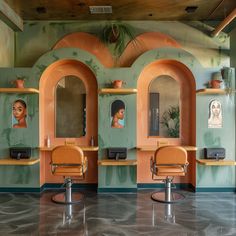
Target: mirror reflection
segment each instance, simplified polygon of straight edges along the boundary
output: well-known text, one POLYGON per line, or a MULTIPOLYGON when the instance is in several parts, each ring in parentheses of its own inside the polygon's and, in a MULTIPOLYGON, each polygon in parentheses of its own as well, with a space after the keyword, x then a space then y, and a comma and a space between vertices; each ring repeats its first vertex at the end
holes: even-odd
POLYGON ((56 127, 56 137, 60 138, 65 137, 73 138, 77 138, 85 135, 86 129, 86 91, 85 86, 82 80, 76 76, 70 75, 62 78, 58 83, 56 87, 56 100, 55 98, 56 104, 55 103, 56 113, 56 123, 55 121, 56 127))
POLYGON ((170 76, 163 75, 156 78, 150 83, 149 90, 149 136, 153 136, 168 137, 177 138, 179 137, 180 117, 179 105, 180 97, 180 87, 178 82, 170 76))

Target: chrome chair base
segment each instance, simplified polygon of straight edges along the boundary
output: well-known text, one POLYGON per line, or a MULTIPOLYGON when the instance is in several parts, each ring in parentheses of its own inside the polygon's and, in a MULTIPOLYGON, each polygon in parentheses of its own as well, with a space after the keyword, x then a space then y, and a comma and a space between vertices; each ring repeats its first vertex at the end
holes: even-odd
POLYGON ((79 203, 83 200, 84 196, 83 194, 79 193, 72 193, 69 200, 66 196, 66 192, 61 192, 63 193, 54 194, 56 195, 52 196, 52 201, 56 203, 63 204, 77 204, 79 203))
POLYGON ((185 197, 184 195, 179 193, 173 192, 172 191, 168 200, 168 197, 165 192, 163 192, 159 191, 161 192, 156 192, 151 195, 151 198, 152 200, 164 203, 174 203, 184 199, 185 197))

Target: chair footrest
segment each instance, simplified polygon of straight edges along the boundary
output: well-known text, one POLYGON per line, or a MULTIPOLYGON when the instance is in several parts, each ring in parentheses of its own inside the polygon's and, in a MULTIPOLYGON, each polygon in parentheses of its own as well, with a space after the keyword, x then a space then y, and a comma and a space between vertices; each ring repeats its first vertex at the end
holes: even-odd
POLYGON ((151 195, 152 200, 165 203, 174 203, 184 199, 185 197, 184 195, 179 193, 173 192, 171 194, 171 198, 169 202, 166 198, 165 192, 156 192, 151 195))
POLYGON ((64 192, 56 194, 53 196, 52 197, 52 201, 56 203, 63 204, 77 204, 83 200, 84 196, 83 194, 79 193, 72 193, 71 197, 71 201, 66 201, 66 193, 64 192))

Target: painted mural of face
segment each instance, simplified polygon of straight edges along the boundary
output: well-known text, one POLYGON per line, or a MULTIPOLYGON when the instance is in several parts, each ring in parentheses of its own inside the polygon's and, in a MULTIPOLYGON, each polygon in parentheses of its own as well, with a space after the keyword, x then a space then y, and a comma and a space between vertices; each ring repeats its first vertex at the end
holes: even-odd
POLYGON ((211 107, 213 116, 218 117, 220 116, 221 112, 221 104, 217 101, 213 101, 211 107))
POLYGON ((208 128, 222 128, 222 107, 220 101, 216 100, 212 100, 210 103, 209 115, 208 124, 208 128))
POLYGON ((25 128, 27 127, 26 120, 27 110, 26 103, 22 100, 16 100, 13 104, 12 110, 14 118, 19 122, 15 124, 14 123, 13 128, 25 128))

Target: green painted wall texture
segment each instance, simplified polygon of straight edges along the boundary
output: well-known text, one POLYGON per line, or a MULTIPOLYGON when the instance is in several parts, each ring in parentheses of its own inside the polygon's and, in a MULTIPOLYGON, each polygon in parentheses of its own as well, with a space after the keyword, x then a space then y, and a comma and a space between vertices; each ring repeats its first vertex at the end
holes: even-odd
POLYGON ((15 50, 14 41, 14 37, 15 35, 13 31, 4 23, 0 20, 0 67, 14 67, 14 48, 15 50))
MULTIPOLYGON (((202 26, 194 22, 156 22, 152 21, 138 22, 128 22, 135 27, 137 36, 141 32, 155 31, 170 35, 181 44, 182 48, 161 48, 148 51, 141 55, 130 68, 104 68, 93 55, 80 49, 74 48, 63 48, 55 50, 51 50, 54 44, 64 36, 69 33, 82 31, 97 34, 101 28, 98 24, 106 22, 79 22, 25 22, 24 31, 16 34, 16 66, 23 66, 27 68, 0 68, 0 87, 10 87, 10 81, 19 76, 26 76, 26 87, 39 87, 39 80, 44 70, 54 62, 65 58, 80 61, 89 67, 96 76, 99 88, 109 87, 112 80, 119 79, 126 80, 126 88, 136 88, 138 78, 144 67, 153 62, 162 59, 176 60, 188 67, 196 80, 196 89, 202 88, 207 81, 211 79, 212 74, 218 71, 224 66, 230 66, 230 58, 228 54, 229 46, 229 38, 225 36, 212 39, 200 30, 202 26)), ((136 159, 136 102, 137 94, 132 95, 98 95, 98 142, 100 149, 98 153, 98 159, 103 159, 106 152, 106 147, 121 147, 126 146, 128 150, 128 159, 136 159), (111 128, 111 118, 110 111, 111 103, 117 99, 121 100, 126 104, 125 117, 125 128, 121 129, 111 128)), ((202 148, 214 146, 226 147, 227 159, 235 160, 235 113, 234 96, 202 96, 198 95, 196 105, 197 146, 199 147, 197 158, 202 157, 202 148), (222 102, 223 110, 223 129, 208 129, 207 125, 209 101, 214 98, 218 99, 222 102)), ((38 95, 30 95, 6 94, 0 93, 0 100, 0 154, 1 158, 8 155, 8 147, 14 145, 22 145, 37 147, 39 142, 39 116, 38 95), (11 129, 11 106, 13 101, 20 96, 28 102, 29 114, 28 120, 29 128, 25 129, 11 129)), ((39 187, 39 164, 28 167, 6 166, 0 167, 0 187, 39 187)), ((99 167, 98 188, 136 188, 136 167, 99 167)), ((235 187, 235 167, 203 167, 197 165, 197 187, 235 187)), ((38 156, 37 148, 33 153, 38 156)))

